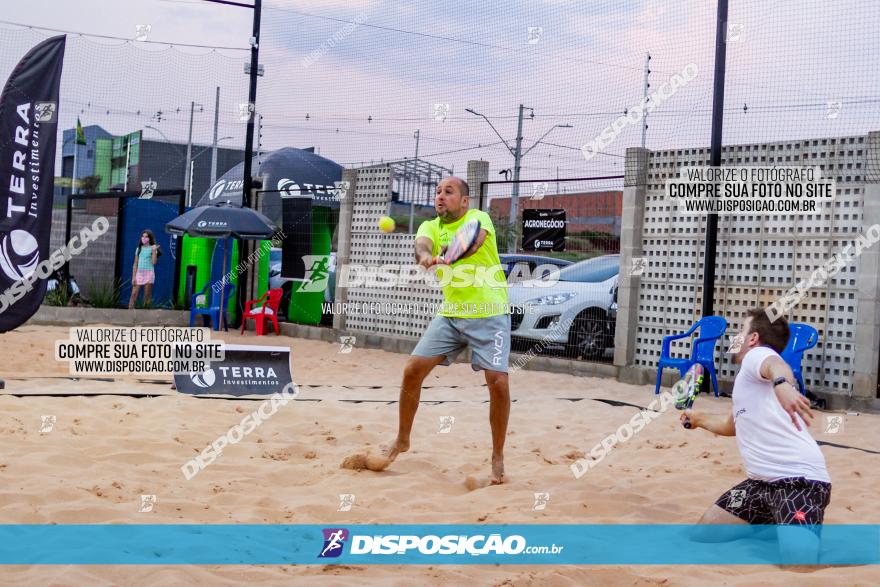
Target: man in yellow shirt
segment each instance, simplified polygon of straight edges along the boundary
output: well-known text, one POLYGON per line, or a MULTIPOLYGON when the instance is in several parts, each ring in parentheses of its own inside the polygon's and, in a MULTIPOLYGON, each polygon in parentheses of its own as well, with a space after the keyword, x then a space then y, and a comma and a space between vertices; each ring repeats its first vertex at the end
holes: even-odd
POLYGON ((412 425, 419 403, 422 382, 437 364, 449 365, 466 346, 471 348, 472 369, 484 371, 490 397, 490 422, 492 438, 492 485, 504 482, 503 450, 509 417, 510 405, 508 378, 508 361, 510 349, 510 325, 506 280, 499 260, 494 227, 489 216, 482 210, 468 210, 468 184, 457 177, 449 177, 438 183, 435 199, 437 218, 422 223, 418 230, 415 243, 416 262, 427 269, 436 265, 444 297, 444 303, 415 348, 404 370, 400 396, 398 435, 394 442, 382 449, 387 461, 382 463, 382 468, 409 449, 412 425), (449 266, 444 265, 439 257, 454 237, 456 230, 470 220, 479 220, 480 231, 476 242, 463 257, 449 266))

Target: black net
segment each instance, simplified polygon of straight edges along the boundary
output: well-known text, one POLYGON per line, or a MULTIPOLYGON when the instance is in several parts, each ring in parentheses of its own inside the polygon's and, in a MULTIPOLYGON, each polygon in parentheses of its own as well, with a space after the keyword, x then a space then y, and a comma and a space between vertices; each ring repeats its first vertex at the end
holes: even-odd
MULTIPOLYGON (((597 3, 506 2, 503 7, 466 2, 381 5, 333 2, 302 5, 278 0, 264 3, 260 51, 262 69, 256 107, 258 154, 288 147, 307 150, 348 168, 393 161, 399 175, 422 163, 465 177, 470 159, 489 162, 489 183, 469 188, 484 197, 479 206, 493 214, 507 245, 505 252, 591 264, 620 253, 623 186, 661 189, 683 157, 696 164, 708 165, 717 25, 716 4, 695 2, 597 3), (553 233, 524 239, 524 224, 538 211, 565 211, 566 240, 562 251, 553 233), (627 148, 644 147, 663 156, 642 160, 647 167, 627 170, 627 148), (519 186, 518 212, 511 221, 509 213, 514 184, 519 186)), ((794 6, 749 0, 733 3, 722 31, 727 52, 723 130, 724 164, 809 164, 818 157, 817 165, 851 191, 848 205, 864 208, 865 186, 880 177, 873 132, 878 124, 880 44, 875 41, 880 14, 871 3, 840 4, 806 0, 794 6)), ((235 49, 189 48, 70 36, 62 86, 60 147, 56 174, 83 191, 129 187, 185 188, 191 175, 196 198, 209 189, 211 180, 240 161, 245 128, 241 107, 247 103, 246 38, 235 39, 235 49), (210 169, 215 87, 220 86, 218 137, 221 145, 216 174, 210 169), (73 130, 78 116, 85 128, 88 145, 76 147, 73 130), (186 169, 186 144, 192 126, 191 170, 186 169)), ((396 196, 390 212, 400 227, 431 217, 429 181, 391 187, 396 196)), ((52 33, 3 26, 0 72, 7 74, 24 50, 52 33)), ((599 355, 565 324, 564 351, 569 356, 599 355)), ((862 216, 842 209, 829 221, 858 228, 862 216)), ((325 220, 327 246, 336 247, 335 215, 325 220)), ((614 291, 600 305, 605 320, 613 320, 614 291)), ((230 7, 246 26, 252 16, 250 10, 230 7)), ((656 248, 665 259, 672 232, 656 248)), ((666 317, 651 316, 659 337, 666 317)), ((690 278, 685 298, 700 297, 690 278)), ((690 321, 698 312, 690 310, 679 321, 690 321)), ((72 190, 60 180, 59 196, 72 190)), ((290 190, 278 182, 265 190, 290 190)), ((697 234, 695 259, 704 244, 697 234)), ((779 279, 779 288, 789 285, 790 276, 779 279)))
MULTIPOLYGON (((247 103, 247 78, 242 69, 249 56, 248 50, 201 48, 68 34, 62 82, 56 172, 56 205, 63 205, 64 198, 73 191, 80 194, 113 190, 170 189, 183 190, 191 184, 195 202, 211 186, 216 90, 220 86, 220 106, 218 111, 216 175, 220 176, 243 161, 245 123, 240 120, 240 104, 247 103), (86 144, 78 144, 75 131, 79 119, 86 144), (187 167, 187 150, 191 164, 187 167)), ((6 76, 28 48, 58 33, 1 24, 0 75, 6 76)))

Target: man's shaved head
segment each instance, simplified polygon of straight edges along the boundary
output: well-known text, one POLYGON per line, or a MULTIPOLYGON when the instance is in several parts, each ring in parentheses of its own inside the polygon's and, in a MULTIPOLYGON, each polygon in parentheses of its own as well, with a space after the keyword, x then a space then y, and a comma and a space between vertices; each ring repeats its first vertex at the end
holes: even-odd
POLYGON ((462 192, 465 197, 469 196, 469 187, 466 181, 458 177, 454 176, 450 176, 444 179, 444 181, 450 181, 458 185, 462 192))
POLYGON ((435 208, 438 214, 444 222, 449 222, 454 221, 461 217, 468 209, 467 200, 469 193, 469 188, 467 182, 455 176, 448 176, 438 183, 435 198, 435 208))

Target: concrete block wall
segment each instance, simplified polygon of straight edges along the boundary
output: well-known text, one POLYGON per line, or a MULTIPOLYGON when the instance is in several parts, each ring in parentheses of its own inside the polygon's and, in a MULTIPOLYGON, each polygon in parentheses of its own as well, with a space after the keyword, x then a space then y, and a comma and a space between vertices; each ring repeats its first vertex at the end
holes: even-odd
POLYGON ((414 234, 381 233, 378 227, 379 217, 388 214, 391 198, 391 189, 394 179, 393 169, 386 164, 344 171, 344 178, 350 181, 349 197, 345 199, 340 213, 339 246, 339 260, 337 264, 336 300, 348 302, 345 313, 334 317, 334 328, 354 334, 361 333, 376 336, 414 340, 424 331, 434 314, 429 311, 431 304, 438 304, 443 300, 439 289, 421 282, 403 284, 397 283, 389 286, 372 284, 368 281, 345 288, 341 277, 343 264, 347 262, 352 268, 350 275, 355 281, 362 268, 376 269, 381 266, 411 266, 414 262, 414 234), (385 312, 385 304, 416 304, 415 312, 385 312))
MULTIPOLYGON (((489 162, 482 160, 472 160, 468 162, 467 171, 467 181, 470 191, 469 202, 470 208, 475 208, 479 207, 480 186, 481 182, 488 181, 489 162)), ((488 211, 488 196, 483 203, 483 209, 488 211)))
MULTIPOLYGON (((349 191, 341 206, 337 271, 346 263, 362 267, 378 267, 384 265, 407 267, 414 265, 414 234, 383 234, 378 229, 378 218, 388 213, 391 202, 391 189, 395 179, 393 169, 387 164, 343 171, 343 179, 349 181, 349 191)), ((356 308, 359 303, 361 310, 334 316, 334 328, 339 331, 358 333, 415 341, 422 334, 436 313, 435 309, 443 300, 440 288, 424 281, 398 282, 393 286, 372 286, 366 283, 353 287, 342 287, 341 279, 337 276, 335 300, 349 303, 348 309, 356 308), (412 312, 386 314, 365 310, 372 304, 415 304, 412 312)), ((467 179, 470 191, 469 205, 477 207, 480 182, 487 180, 489 163, 485 161, 469 161, 467 179)))
MULTIPOLYGON (((118 217, 113 215, 107 217, 109 222, 109 229, 104 235, 92 242, 78 255, 72 258, 70 264, 71 273, 75 278, 85 297, 89 297, 91 287, 97 284, 105 284, 110 285, 115 274, 116 240, 118 217)), ((50 236, 50 251, 59 250, 65 243, 66 209, 56 207, 53 211, 52 226, 50 236)), ((99 214, 89 213, 81 209, 75 209, 72 215, 71 236, 76 235, 85 225, 90 227, 99 214)))
MULTIPOLYGON (((831 137, 723 147, 722 166, 816 166, 837 181, 836 199, 815 216, 769 215, 720 216, 716 262, 715 313, 726 317, 731 326, 728 335, 740 324, 744 310, 771 302, 851 242, 868 227, 880 221, 880 132, 861 136, 831 137)), ((624 195, 621 278, 615 361, 624 373, 642 370, 652 379, 663 336, 684 331, 700 317, 706 216, 681 214, 664 196, 665 182, 685 166, 708 165, 709 148, 689 148, 651 152, 640 149, 627 150, 627 176, 624 195), (648 258, 648 270, 638 279, 626 275, 635 255, 648 258)), ((820 343, 805 355, 804 374, 809 390, 845 399, 848 405, 870 405, 878 396, 878 351, 880 340, 880 278, 880 245, 876 245, 796 306, 787 319, 811 324, 820 331, 820 343)), ((732 379, 736 370, 724 353, 728 343, 717 346, 716 364, 722 378, 732 379)), ((678 357, 689 353, 689 343, 677 347, 678 357)))
POLYGON ((643 256, 642 241, 649 150, 639 148, 629 148, 627 154, 621 219, 620 262, 620 272, 618 280, 618 312, 615 335, 615 344, 613 364, 623 368, 632 364, 634 360, 636 333, 638 318, 639 277, 631 275, 632 258, 643 256))

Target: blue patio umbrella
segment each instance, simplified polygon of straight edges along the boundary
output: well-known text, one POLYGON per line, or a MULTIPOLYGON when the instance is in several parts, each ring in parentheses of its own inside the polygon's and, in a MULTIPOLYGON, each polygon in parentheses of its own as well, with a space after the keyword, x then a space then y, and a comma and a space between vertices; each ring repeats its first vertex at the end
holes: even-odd
POLYGON ((277 226, 263 214, 250 208, 241 208, 223 202, 223 204, 199 206, 190 210, 170 221, 166 225, 166 232, 177 235, 188 234, 193 237, 218 238, 238 237, 244 239, 269 239, 278 231, 277 226))
MULTIPOLYGON (((227 203, 208 206, 200 206, 188 211, 167 223, 165 228, 168 233, 180 236, 186 234, 195 237, 218 239, 223 239, 223 251, 222 276, 227 274, 228 243, 230 236, 248 240, 261 240, 270 239, 278 229, 271 221, 258 211, 248 208, 235 207, 227 203)), ((222 280, 221 304, 224 299, 228 280, 222 280)), ((221 320, 226 312, 221 312, 221 320)), ((220 329, 225 325, 220 324, 220 329)))

